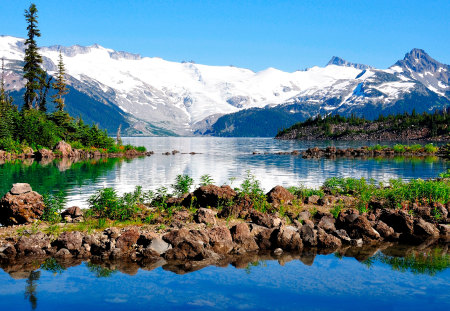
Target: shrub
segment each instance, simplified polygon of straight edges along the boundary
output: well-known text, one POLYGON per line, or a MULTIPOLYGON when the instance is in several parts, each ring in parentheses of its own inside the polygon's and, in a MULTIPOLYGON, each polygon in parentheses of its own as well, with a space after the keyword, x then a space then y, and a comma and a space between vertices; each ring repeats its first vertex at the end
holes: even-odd
POLYGON ((204 186, 213 184, 214 182, 214 181, 210 175, 209 174, 205 174, 200 177, 200 186, 204 186))
POLYGON ((309 197, 313 195, 318 195, 321 199, 324 195, 324 193, 322 189, 315 189, 307 188, 302 185, 298 186, 300 187, 291 187, 287 188, 287 190, 300 199, 302 199, 302 200, 309 197))
POLYGON ((395 144, 397 145, 394 145, 393 149, 395 153, 399 153, 402 154, 406 152, 406 146, 399 144, 395 144))
POLYGON ((189 192, 194 182, 194 180, 188 175, 177 175, 175 182, 171 187, 175 190, 175 194, 180 195, 182 195, 189 192))
POLYGON ((66 202, 66 198, 64 192, 60 191, 59 193, 55 194, 43 194, 44 211, 41 217, 42 220, 52 223, 56 223, 61 221, 61 217, 60 213, 64 208, 66 202))
POLYGON ((439 149, 438 147, 433 145, 433 144, 429 143, 431 144, 426 144, 424 147, 425 152, 430 153, 436 153, 439 149))

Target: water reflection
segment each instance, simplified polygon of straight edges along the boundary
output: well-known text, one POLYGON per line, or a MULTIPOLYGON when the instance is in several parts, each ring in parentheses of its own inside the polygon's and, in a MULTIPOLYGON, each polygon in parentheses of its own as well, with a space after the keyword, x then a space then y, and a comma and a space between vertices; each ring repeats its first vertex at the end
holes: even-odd
POLYGON ((299 253, 285 253, 278 257, 270 254, 249 254, 212 261, 190 262, 166 262, 162 259, 151 261, 105 261, 94 258, 88 262, 78 260, 40 259, 24 259, 16 262, 1 262, 0 266, 7 274, 0 272, 0 295, 5 311, 14 305, 14 310, 40 309, 45 310, 56 309, 64 305, 66 310, 79 310, 80 306, 86 310, 98 310, 98 308, 140 310, 151 308, 186 309, 234 309, 238 306, 245 309, 291 309, 295 307, 336 310, 336 301, 344 304, 342 309, 350 303, 356 307, 366 309, 379 309, 383 307, 409 310, 419 308, 430 309, 439 308, 445 309, 449 304, 449 272, 450 262, 448 245, 418 246, 401 246, 388 243, 382 245, 359 248, 352 247, 344 248, 333 254, 323 255, 315 249, 306 249, 299 253), (204 308, 192 307, 193 300, 198 303, 208 301, 204 308), (16 298, 24 294, 28 305, 22 305, 16 298))

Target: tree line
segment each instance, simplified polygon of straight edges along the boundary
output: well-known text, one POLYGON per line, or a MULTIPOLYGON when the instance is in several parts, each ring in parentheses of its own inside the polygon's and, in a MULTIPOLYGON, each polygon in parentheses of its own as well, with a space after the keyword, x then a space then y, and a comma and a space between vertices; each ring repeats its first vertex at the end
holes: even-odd
POLYGON ((65 68, 61 51, 59 57, 55 79, 42 68, 43 61, 36 40, 41 34, 38 28, 38 11, 35 4, 31 4, 28 10, 25 10, 25 19, 27 23, 27 35, 23 69, 23 77, 25 81, 25 90, 21 109, 13 102, 13 98, 6 92, 5 81, 6 77, 5 60, 2 58, 1 69, 0 96, 0 149, 15 153, 28 152, 30 148, 34 149, 47 148, 52 149, 59 141, 64 140, 70 143, 77 148, 89 148, 93 147, 107 149, 115 147, 115 142, 113 138, 108 137, 107 132, 96 125, 85 124, 81 118, 74 118, 65 111, 65 97, 68 93, 65 68), (52 109, 48 109, 47 99, 50 91, 54 94, 50 96, 53 105, 52 109))

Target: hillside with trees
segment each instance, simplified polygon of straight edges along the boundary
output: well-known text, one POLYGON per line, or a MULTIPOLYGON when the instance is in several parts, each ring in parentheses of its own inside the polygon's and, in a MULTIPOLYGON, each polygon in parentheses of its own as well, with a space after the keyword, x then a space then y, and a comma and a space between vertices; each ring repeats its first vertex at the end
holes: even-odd
POLYGON ((425 113, 417 114, 414 109, 411 113, 407 113, 385 116, 381 115, 373 121, 351 115, 350 117, 345 117, 338 115, 329 115, 325 117, 319 115, 315 118, 310 118, 303 122, 297 123, 290 127, 278 132, 276 139, 318 140, 339 140, 348 141, 353 140, 366 141, 371 140, 390 141, 413 140, 450 141, 450 115, 444 110, 431 113, 425 113))
POLYGON ((25 11, 28 32, 27 36, 23 70, 23 77, 26 82, 25 90, 23 94, 23 102, 14 101, 12 96, 5 91, 5 76, 4 61, 2 60, 0 92, 0 150, 15 153, 29 152, 29 149, 53 148, 59 141, 63 140, 70 143, 73 147, 78 149, 95 147, 114 151, 118 147, 113 138, 109 137, 106 131, 101 129, 95 124, 90 125, 85 123, 81 118, 73 118, 65 109, 65 97, 68 93, 68 87, 66 83, 64 62, 61 52, 59 57, 58 70, 55 79, 42 69, 42 60, 36 40, 41 34, 38 28, 37 11, 35 4, 31 4, 29 9, 25 11), (49 96, 49 91, 54 94, 49 96), (51 102, 47 102, 50 96, 51 102))

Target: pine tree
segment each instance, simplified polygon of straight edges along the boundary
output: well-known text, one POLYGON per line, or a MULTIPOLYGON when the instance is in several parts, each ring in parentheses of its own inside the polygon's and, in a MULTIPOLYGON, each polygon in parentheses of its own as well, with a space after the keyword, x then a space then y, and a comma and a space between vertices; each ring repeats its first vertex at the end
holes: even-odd
POLYGON ((58 68, 58 72, 56 78, 56 82, 52 85, 55 90, 58 92, 54 95, 52 97, 57 109, 62 112, 64 109, 65 104, 64 95, 68 94, 68 90, 65 77, 65 68, 61 51, 60 50, 59 57, 58 68))
POLYGON ((35 38, 41 36, 39 29, 37 27, 38 22, 37 19, 37 13, 38 11, 35 4, 30 4, 29 10, 25 10, 25 17, 28 24, 27 28, 28 32, 28 37, 25 42, 26 47, 25 52, 25 59, 24 57, 25 64, 23 68, 24 74, 24 78, 27 80, 25 88, 26 88, 24 96, 24 109, 29 109, 38 108, 39 104, 42 104, 42 98, 38 97, 43 95, 43 89, 42 78, 43 76, 45 82, 45 73, 41 66, 43 61, 38 48, 35 38))
POLYGON ((14 122, 13 119, 13 114, 15 111, 13 104, 13 98, 6 93, 5 86, 5 73, 4 60, 2 57, 1 68, 0 94, 0 139, 3 138, 11 137, 13 133, 14 122))

